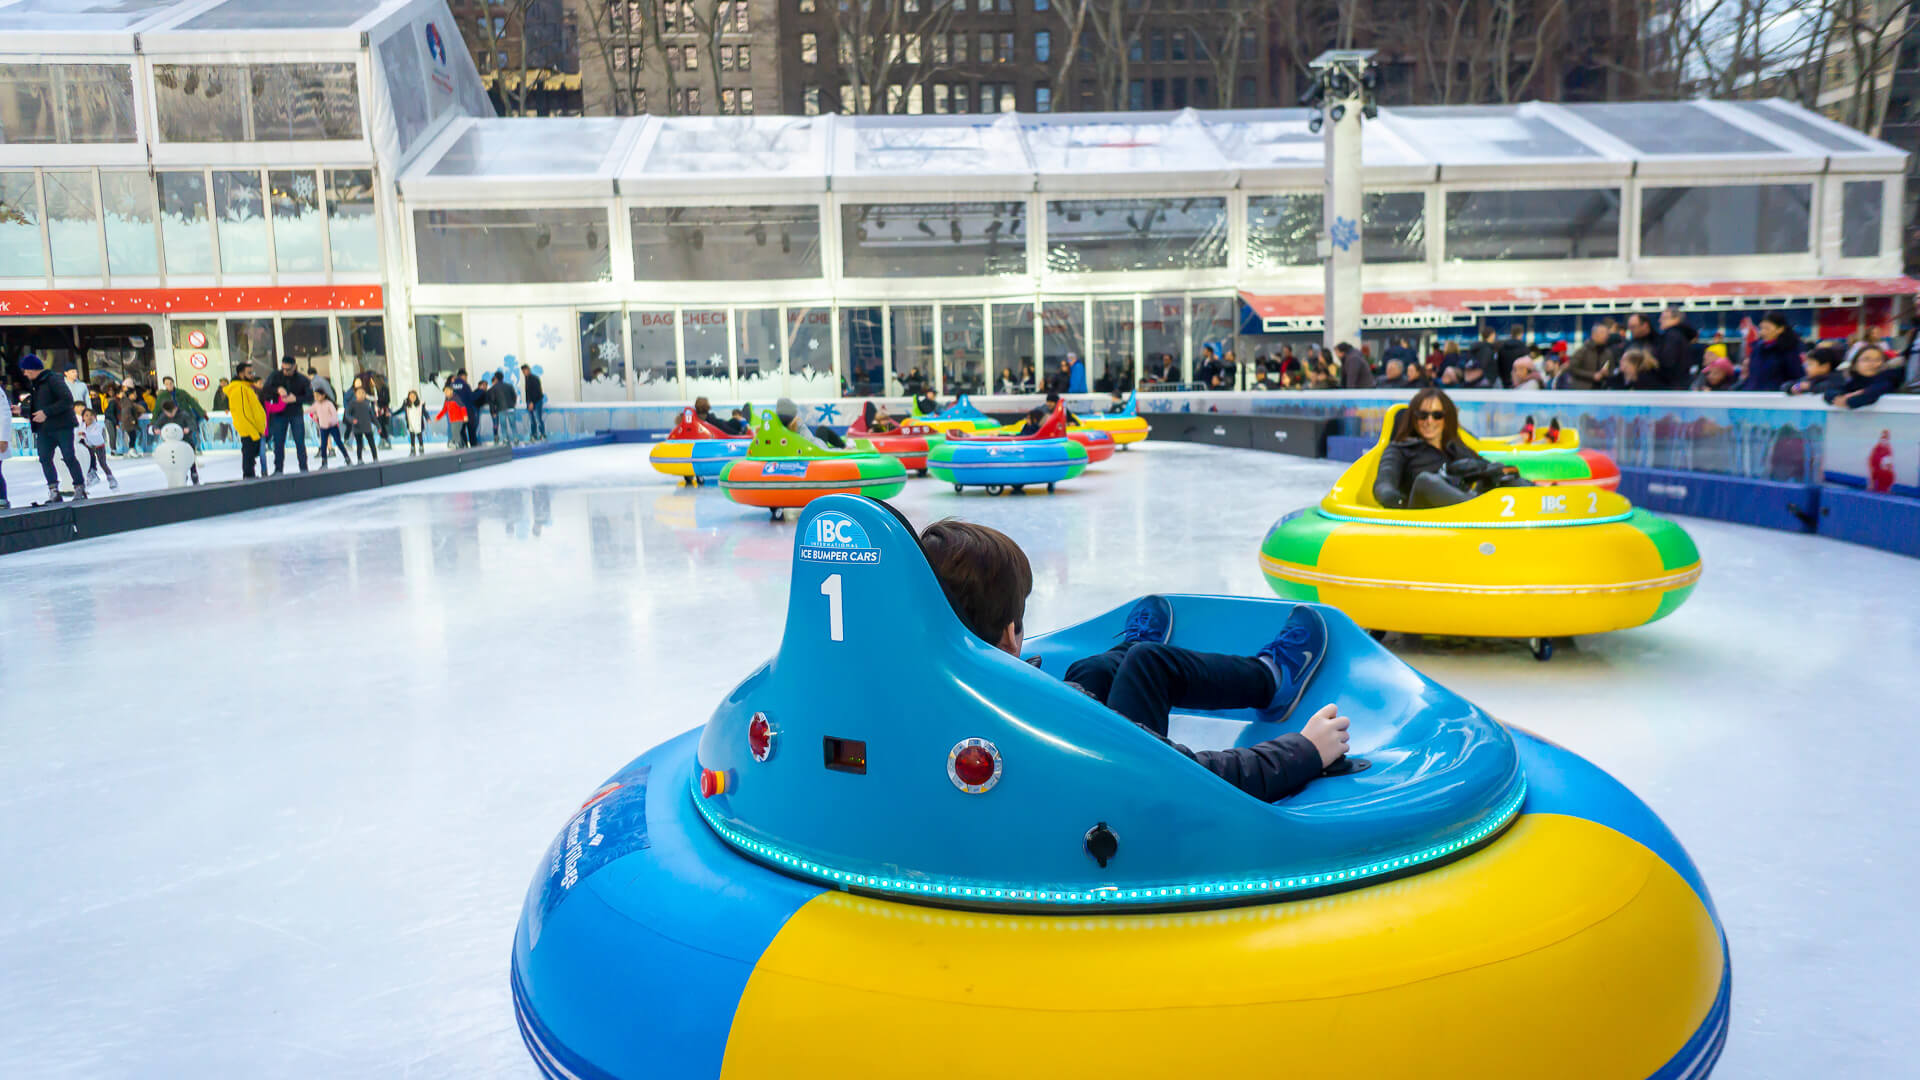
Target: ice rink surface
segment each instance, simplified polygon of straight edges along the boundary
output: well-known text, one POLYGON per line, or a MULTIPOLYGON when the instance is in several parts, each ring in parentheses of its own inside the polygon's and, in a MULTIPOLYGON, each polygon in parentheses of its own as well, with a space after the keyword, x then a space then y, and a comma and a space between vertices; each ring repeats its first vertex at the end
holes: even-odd
MULTIPOLYGON (((374 492, 127 534, 0 559, 0 1076, 532 1077, 510 1010, 506 968, 515 920, 537 861, 570 812, 611 772, 653 744, 696 723, 778 643, 793 526, 651 472, 642 445, 568 452, 374 492)), ((1406 660, 1495 712, 1588 755, 1662 813, 1699 863, 1732 939, 1735 1013, 1721 1078, 1920 1076, 1920 939, 1916 935, 1920 682, 1920 561, 1817 539, 1686 518, 1707 570, 1688 605, 1655 626, 1583 640, 1541 665, 1519 643, 1393 641, 1406 660)), ((1153 590, 1269 594, 1256 565, 1257 544, 1274 518, 1323 494, 1339 467, 1269 454, 1148 443, 1049 495, 990 497, 916 479, 895 503, 919 525, 950 514, 999 526, 1027 547, 1037 574, 1028 627, 1062 626, 1153 590)))

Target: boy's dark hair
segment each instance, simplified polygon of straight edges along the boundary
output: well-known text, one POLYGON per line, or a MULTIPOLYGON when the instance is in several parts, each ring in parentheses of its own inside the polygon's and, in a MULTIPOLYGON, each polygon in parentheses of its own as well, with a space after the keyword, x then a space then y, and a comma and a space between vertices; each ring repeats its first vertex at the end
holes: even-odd
POLYGON ((996 646, 1008 626, 1022 627, 1025 599, 1031 590, 1033 578, 1029 560, 1020 547, 1006 535, 988 526, 948 519, 930 525, 919 535, 920 546, 956 615, 967 628, 986 643, 996 646))
POLYGON ((1805 359, 1819 363, 1831 369, 1838 367, 1842 360, 1842 356, 1838 349, 1825 345, 1814 348, 1805 354, 1805 359))

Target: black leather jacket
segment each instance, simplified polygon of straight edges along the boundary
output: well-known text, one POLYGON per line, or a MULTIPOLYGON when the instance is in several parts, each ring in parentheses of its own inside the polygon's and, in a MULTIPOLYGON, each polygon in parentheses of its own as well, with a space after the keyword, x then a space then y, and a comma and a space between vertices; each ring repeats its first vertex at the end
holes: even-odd
POLYGON ((1444 452, 1416 436, 1390 442, 1382 452, 1373 490, 1376 501, 1383 507, 1401 507, 1405 505, 1415 478, 1424 473, 1441 471, 1450 461, 1481 458, 1478 454, 1457 440, 1447 443, 1444 452))

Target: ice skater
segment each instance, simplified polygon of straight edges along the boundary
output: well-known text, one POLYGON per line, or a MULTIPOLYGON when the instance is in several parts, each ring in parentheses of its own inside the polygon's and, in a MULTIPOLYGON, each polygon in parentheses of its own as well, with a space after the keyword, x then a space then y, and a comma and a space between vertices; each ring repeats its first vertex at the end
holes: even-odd
POLYGON ((409 441, 409 456, 424 454, 424 427, 427 420, 423 403, 417 390, 409 391, 402 407, 403 421, 407 430, 409 441))
MULTIPOLYGON (((1332 703, 1315 712, 1301 730, 1245 747, 1194 751, 1168 738, 1171 708, 1219 709, 1256 708, 1270 721, 1284 720, 1296 707, 1325 654, 1327 635, 1321 615, 1309 605, 1296 606, 1273 640, 1252 657, 1205 653, 1169 645, 1173 612, 1166 598, 1148 595, 1133 607, 1119 641, 1106 652, 1074 662, 1064 680, 1246 793, 1269 803, 1296 793, 1349 750, 1349 722, 1332 703)), ((1018 658, 1022 647, 1024 604, 1032 584, 1031 564, 1019 546, 1000 531, 977 524, 947 520, 930 525, 919 537, 920 546, 957 617, 979 639, 1018 658)))
POLYGON ((296 362, 290 354, 281 357, 279 369, 268 376, 261 389, 267 415, 267 432, 274 449, 273 476, 281 475, 284 468, 286 443, 290 434, 295 447, 300 473, 308 471, 303 405, 313 402, 313 392, 310 380, 298 372, 296 362))
POLYGON ((4 383, 0 381, 0 512, 10 508, 4 472, 4 464, 10 453, 10 442, 12 430, 12 408, 4 383))
POLYGON ((439 420, 444 418, 447 422, 447 445, 449 450, 455 450, 464 445, 467 428, 467 413, 462 400, 462 392, 456 388, 456 383, 450 380, 444 388, 443 406, 433 419, 439 420))
POLYGON ((87 476, 88 484, 97 484, 103 471, 110 489, 118 491, 118 483, 111 470, 107 445, 107 426, 104 419, 87 407, 82 407, 81 412, 80 432, 83 440, 82 444, 89 458, 87 476))
POLYGON ((28 393, 22 403, 22 412, 29 417, 43 474, 48 484, 49 496, 44 505, 61 503, 63 499, 54 460, 56 451, 63 459, 73 483, 73 498, 80 501, 87 498, 84 479, 74 448, 76 423, 73 397, 61 380, 48 378, 43 361, 37 355, 30 353, 20 359, 19 368, 29 381, 28 393))
POLYGON ((339 411, 325 390, 316 387, 313 392, 315 400, 312 411, 318 434, 320 469, 328 468, 328 455, 329 441, 338 446, 343 465, 349 464, 348 453, 342 434, 339 411))
POLYGON ((378 441, 375 426, 375 406, 364 385, 357 384, 353 391, 353 400, 348 404, 346 412, 347 426, 352 433, 355 453, 355 464, 364 463, 368 454, 378 463, 378 441))

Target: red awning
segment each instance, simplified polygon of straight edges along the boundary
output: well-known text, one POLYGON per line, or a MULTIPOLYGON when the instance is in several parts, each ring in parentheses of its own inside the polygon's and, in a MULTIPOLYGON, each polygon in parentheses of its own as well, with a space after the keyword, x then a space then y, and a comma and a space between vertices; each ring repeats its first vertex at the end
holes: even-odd
MULTIPOLYGON (((1920 292, 1920 280, 1903 276, 1887 278, 1829 278, 1773 281, 1620 283, 1616 284, 1490 287, 1366 292, 1363 301, 1363 316, 1438 315, 1469 315, 1492 308, 1505 312, 1533 310, 1551 312, 1590 306, 1622 306, 1668 302, 1741 302, 1741 306, 1787 305, 1798 306, 1828 306, 1861 298, 1909 295, 1920 292)), ((1245 303, 1262 319, 1318 319, 1322 314, 1323 296, 1317 293, 1269 295, 1241 294, 1245 303)))
POLYGON ((86 315, 218 313, 256 311, 332 311, 379 310, 382 306, 382 288, 377 285, 306 286, 149 289, 0 290, 0 317, 19 316, 55 318, 86 315))

